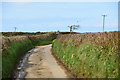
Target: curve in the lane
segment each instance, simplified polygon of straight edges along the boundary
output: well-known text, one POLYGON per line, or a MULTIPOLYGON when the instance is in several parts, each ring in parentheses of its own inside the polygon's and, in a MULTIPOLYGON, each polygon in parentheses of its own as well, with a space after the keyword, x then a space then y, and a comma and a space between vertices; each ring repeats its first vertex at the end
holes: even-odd
POLYGON ((34 48, 32 52, 34 53, 30 55, 28 59, 28 64, 33 64, 24 70, 26 71, 24 72, 28 72, 27 73, 25 77, 26 78, 68 78, 68 76, 65 72, 63 68, 60 67, 55 59, 51 54, 51 43, 50 45, 41 46, 37 46, 35 49, 34 48))

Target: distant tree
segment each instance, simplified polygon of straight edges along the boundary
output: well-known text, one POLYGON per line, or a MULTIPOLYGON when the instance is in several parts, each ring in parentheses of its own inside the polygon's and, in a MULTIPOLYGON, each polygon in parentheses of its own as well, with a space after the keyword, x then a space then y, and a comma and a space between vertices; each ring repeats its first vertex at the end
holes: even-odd
POLYGON ((80 26, 81 25, 72 25, 67 27, 71 28, 70 29, 70 33, 74 30, 78 29, 80 26))

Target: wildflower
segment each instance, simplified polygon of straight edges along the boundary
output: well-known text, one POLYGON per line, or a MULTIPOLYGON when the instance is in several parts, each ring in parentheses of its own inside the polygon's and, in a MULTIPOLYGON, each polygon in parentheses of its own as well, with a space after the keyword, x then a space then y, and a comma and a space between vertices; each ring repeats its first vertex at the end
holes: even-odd
POLYGON ((71 58, 75 57, 74 56, 74 54, 72 54, 71 58))

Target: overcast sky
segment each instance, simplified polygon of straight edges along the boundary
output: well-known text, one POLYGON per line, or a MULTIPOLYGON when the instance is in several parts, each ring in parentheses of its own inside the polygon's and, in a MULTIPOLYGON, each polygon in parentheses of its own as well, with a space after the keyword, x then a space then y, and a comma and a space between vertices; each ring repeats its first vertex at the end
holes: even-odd
POLYGON ((81 27, 77 30, 74 31, 79 32, 101 32, 102 30, 102 14, 107 14, 107 16, 105 20, 105 31, 117 31, 118 29, 118 3, 116 2, 3 2, 2 5, 2 31, 6 32, 10 31, 8 32, 14 31, 14 27, 17 27, 17 31, 26 32, 36 32, 38 31, 43 32, 47 32, 60 30, 61 31, 69 31, 69 29, 67 26, 75 24, 79 24, 81 27))

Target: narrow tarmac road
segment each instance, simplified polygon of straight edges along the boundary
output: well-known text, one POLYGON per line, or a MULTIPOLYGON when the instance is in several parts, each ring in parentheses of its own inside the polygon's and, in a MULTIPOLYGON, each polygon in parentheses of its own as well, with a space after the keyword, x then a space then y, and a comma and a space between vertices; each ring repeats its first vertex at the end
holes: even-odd
POLYGON ((67 72, 66 74, 66 70, 62 67, 61 67, 53 56, 52 57, 51 50, 51 43, 50 45, 40 46, 38 46, 34 49, 33 49, 32 53, 34 54, 31 54, 28 58, 28 64, 31 64, 31 66, 30 66, 24 70, 26 71, 24 72, 28 72, 27 73, 25 77, 26 78, 69 78, 67 72))

